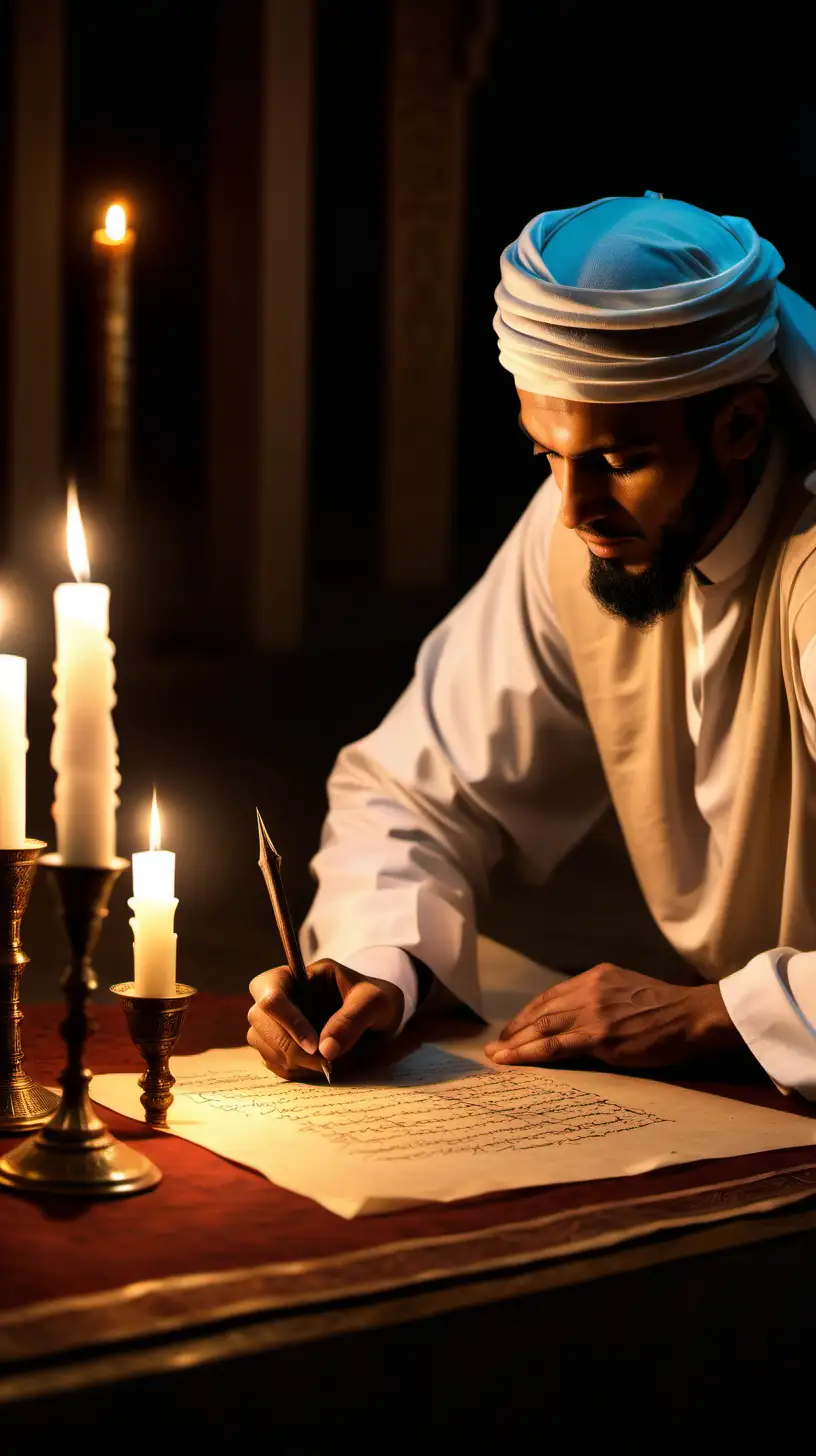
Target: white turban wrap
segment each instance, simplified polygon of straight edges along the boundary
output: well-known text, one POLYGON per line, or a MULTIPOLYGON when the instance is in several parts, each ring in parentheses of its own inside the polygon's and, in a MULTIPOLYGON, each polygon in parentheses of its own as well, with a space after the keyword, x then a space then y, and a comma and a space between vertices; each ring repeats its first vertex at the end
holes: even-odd
POLYGON ((499 338, 500 359, 522 389, 552 397, 591 402, 632 402, 687 397, 746 380, 771 381, 777 374, 769 360, 774 351, 812 417, 816 420, 816 310, 777 279, 785 264, 779 254, 744 218, 717 216, 685 203, 648 193, 642 198, 605 198, 585 206, 539 214, 503 253, 494 326, 499 338))

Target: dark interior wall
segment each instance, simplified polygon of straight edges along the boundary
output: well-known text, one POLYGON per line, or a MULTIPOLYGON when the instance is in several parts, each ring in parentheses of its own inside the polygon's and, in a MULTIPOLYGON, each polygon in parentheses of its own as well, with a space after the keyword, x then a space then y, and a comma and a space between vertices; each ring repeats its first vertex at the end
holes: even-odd
POLYGON ((9 337, 11 229, 11 108, 12 104, 11 81, 12 0, 0 0, 0 561, 5 561, 8 549, 9 521, 9 373, 8 342, 9 337))
MULTIPOLYGON (((133 495, 148 508, 161 502, 165 521, 174 519, 181 550, 204 529, 207 483, 207 368, 208 167, 212 144, 213 69, 220 22, 232 0, 165 0, 149 7, 137 0, 67 0, 66 115, 65 460, 93 495, 97 466, 96 409, 98 327, 95 274, 90 242, 101 199, 121 192, 134 202, 138 235, 133 264, 133 495)), ((309 597, 374 580, 380 430, 382 288, 384 263, 385 93, 389 26, 388 6, 377 0, 319 0, 316 13, 313 370, 310 478, 309 597)), ((246 49, 247 89, 255 85, 257 38, 246 49)), ((235 257, 235 267, 253 277, 253 257, 235 257)), ((190 624, 197 607, 187 605, 190 624)))
POLYGON ((315 203, 312 348, 313 382, 311 469, 311 574, 314 588, 375 581, 383 360, 383 291, 385 274, 386 86, 390 31, 388 7, 379 0, 321 0, 317 7, 315 121, 315 203))
POLYGON ((133 202, 138 237, 133 260, 133 476, 137 493, 198 507, 205 482, 206 299, 208 94, 212 5, 209 0, 168 0, 146 6, 141 0, 69 0, 66 7, 65 172, 65 405, 64 446, 67 467, 77 469, 91 488, 96 475, 95 280, 90 238, 103 200, 122 193, 133 202))

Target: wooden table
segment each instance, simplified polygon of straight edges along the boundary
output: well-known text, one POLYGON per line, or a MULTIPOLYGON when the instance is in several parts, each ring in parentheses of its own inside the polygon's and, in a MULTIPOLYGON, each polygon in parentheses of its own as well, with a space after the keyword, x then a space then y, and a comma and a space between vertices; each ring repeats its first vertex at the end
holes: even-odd
MULTIPOLYGON (((93 1204, 0 1194, 0 1427, 14 1451, 37 1450, 52 1437, 110 1431, 110 1450, 176 1449, 182 1434, 222 1440, 264 1431, 279 1450, 410 1449, 454 1437, 469 1444, 564 1432, 600 1435, 668 1432, 733 1431, 738 1418, 756 1435, 776 1382, 789 1391, 798 1360, 807 1358, 816 1284, 816 1147, 660 1169, 645 1175, 535 1190, 348 1221, 190 1143, 101 1110, 116 1134, 140 1146, 164 1170, 163 1184, 146 1196, 93 1204)), ((247 997, 201 996, 196 999, 179 1052, 243 1042, 247 997)), ((693 1085, 798 1112, 746 1058, 711 1068, 693 1085)), ((60 1064, 57 1006, 28 1010, 24 1030, 28 1067, 39 1078, 52 1079, 60 1064)), ((98 1009, 99 1030, 88 1049, 97 1072, 140 1066, 118 1006, 98 1009)))

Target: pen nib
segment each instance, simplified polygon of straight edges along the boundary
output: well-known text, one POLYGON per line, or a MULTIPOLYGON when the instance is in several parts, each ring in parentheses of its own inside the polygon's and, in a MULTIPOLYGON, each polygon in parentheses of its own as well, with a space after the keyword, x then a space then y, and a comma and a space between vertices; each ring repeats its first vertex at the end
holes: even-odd
POLYGON ((262 868, 270 852, 277 862, 280 863, 280 858, 271 839, 257 807, 256 808, 256 814, 259 837, 259 852, 260 856, 259 863, 262 868))
POLYGON ((332 1082, 331 1069, 330 1065, 324 1058, 322 1061, 322 1067, 327 1083, 331 1086, 332 1082))

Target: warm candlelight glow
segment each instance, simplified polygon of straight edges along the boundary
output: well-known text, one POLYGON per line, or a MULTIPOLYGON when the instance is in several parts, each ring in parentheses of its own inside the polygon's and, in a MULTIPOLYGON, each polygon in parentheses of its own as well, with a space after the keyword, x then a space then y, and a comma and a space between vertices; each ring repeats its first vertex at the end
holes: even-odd
POLYGON ((161 850, 161 825, 157 801, 156 791, 154 786, 151 813, 150 826, 149 847, 151 852, 155 852, 161 850))
POLYGON ((90 582, 90 568, 84 529, 80 510, 76 485, 73 480, 69 482, 67 498, 67 547, 69 562, 75 578, 76 582, 90 582))
POLYGON ((127 228, 127 215, 124 207, 117 203, 109 206, 106 213, 104 231, 109 241, 113 243, 122 242, 126 236, 127 228))

